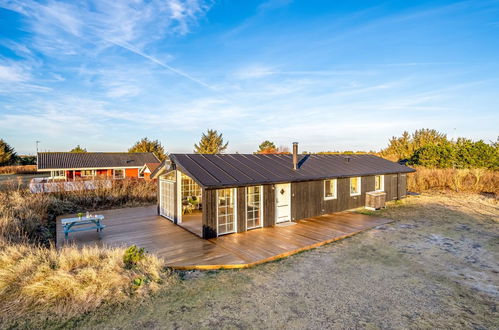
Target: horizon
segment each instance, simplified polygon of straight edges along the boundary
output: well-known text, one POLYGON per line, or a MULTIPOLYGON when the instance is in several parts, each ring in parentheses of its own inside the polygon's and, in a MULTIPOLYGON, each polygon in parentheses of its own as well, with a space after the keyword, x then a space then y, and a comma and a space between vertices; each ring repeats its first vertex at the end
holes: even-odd
POLYGON ((422 128, 436 129, 452 139, 463 137, 488 142, 497 140, 499 123, 497 92, 499 88, 499 7, 496 1, 455 2, 451 1, 410 3, 405 1, 340 3, 319 1, 312 6, 305 1, 276 0, 264 1, 190 1, 138 2, 88 1, 78 5, 64 2, 0 1, 0 137, 16 149, 17 154, 36 154, 36 140, 40 151, 68 151, 77 145, 92 152, 125 151, 143 137, 160 141, 168 153, 191 152, 206 129, 217 129, 229 143, 228 153, 253 153, 264 139, 289 148, 292 141, 300 141, 300 152, 341 151, 378 151, 387 146, 389 138, 422 128))

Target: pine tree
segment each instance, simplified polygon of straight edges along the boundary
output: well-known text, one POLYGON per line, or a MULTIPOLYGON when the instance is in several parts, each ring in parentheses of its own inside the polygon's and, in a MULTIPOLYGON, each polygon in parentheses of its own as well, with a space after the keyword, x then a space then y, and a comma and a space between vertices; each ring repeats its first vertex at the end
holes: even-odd
POLYGON ((12 147, 8 144, 2 139, 0 139, 0 166, 10 165, 15 163, 17 159, 17 155, 12 147))
POLYGON ((80 145, 78 145, 71 150, 69 151, 72 153, 85 153, 88 151, 84 148, 80 147, 80 145))
POLYGON ((228 146, 228 142, 224 143, 222 133, 218 134, 217 130, 207 129, 207 133, 203 133, 201 139, 199 143, 194 145, 194 152, 201 154, 217 154, 222 153, 226 150, 228 146))
POLYGON ((276 153, 277 151, 276 145, 272 142, 268 140, 264 140, 259 146, 259 148, 256 153, 263 153, 267 154, 272 153, 276 153))
POLYGON ((128 149, 128 152, 132 153, 143 152, 152 152, 160 161, 164 161, 167 157, 165 153, 164 149, 159 140, 150 140, 146 137, 145 137, 135 143, 132 147, 128 149))

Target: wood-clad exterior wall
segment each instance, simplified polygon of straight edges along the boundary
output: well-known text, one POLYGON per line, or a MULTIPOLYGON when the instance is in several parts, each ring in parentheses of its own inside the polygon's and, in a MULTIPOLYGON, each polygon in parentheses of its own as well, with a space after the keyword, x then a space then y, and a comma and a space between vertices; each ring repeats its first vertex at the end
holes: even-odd
MULTIPOLYGON (((362 176, 361 181, 361 194, 356 196, 350 196, 350 178, 337 178, 337 193, 335 199, 324 199, 324 180, 291 183, 291 220, 298 220, 365 206, 366 192, 375 191, 375 176, 362 176)), ((202 189, 203 212, 202 217, 202 238, 212 238, 217 236, 217 189, 202 189)), ((270 227, 275 225, 276 221, 275 188, 274 184, 264 184, 263 189, 262 211, 263 217, 263 227, 270 227)), ((406 194, 406 174, 384 174, 384 189, 387 195, 386 200, 388 201, 403 198, 406 194)), ((236 192, 237 233, 247 231, 246 224, 246 187, 237 187, 236 192)))

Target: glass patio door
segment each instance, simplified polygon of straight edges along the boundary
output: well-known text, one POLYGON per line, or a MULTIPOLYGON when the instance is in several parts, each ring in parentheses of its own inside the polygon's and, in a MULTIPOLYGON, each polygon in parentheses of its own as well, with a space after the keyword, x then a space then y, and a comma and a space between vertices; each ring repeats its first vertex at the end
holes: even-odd
POLYGON ((218 235, 221 235, 236 232, 236 220, 235 197, 235 189, 218 189, 217 192, 217 223, 218 235))

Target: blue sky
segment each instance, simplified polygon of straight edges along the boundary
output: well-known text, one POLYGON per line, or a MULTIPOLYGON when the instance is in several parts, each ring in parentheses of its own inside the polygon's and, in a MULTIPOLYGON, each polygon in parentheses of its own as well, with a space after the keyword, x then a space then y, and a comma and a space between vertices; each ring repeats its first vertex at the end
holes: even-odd
POLYGON ((50 1, 0 1, 0 136, 22 153, 35 153, 35 140, 41 140, 40 150, 65 151, 78 144, 90 151, 124 151, 141 137, 158 138, 169 152, 191 152, 202 132, 209 128, 220 130, 229 142, 229 152, 253 152, 261 141, 268 139, 287 147, 294 141, 300 141, 300 150, 377 150, 385 146, 391 136, 421 128, 436 128, 451 137, 464 136, 475 139, 496 140, 499 130, 499 1, 282 1, 204 1, 200 0, 126 1, 107 0, 72 2, 50 1))

